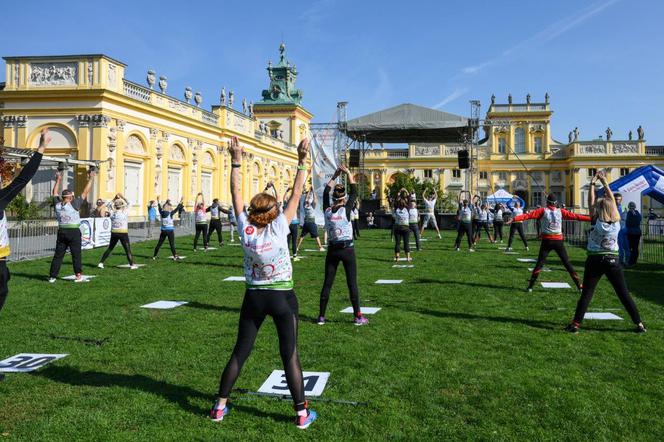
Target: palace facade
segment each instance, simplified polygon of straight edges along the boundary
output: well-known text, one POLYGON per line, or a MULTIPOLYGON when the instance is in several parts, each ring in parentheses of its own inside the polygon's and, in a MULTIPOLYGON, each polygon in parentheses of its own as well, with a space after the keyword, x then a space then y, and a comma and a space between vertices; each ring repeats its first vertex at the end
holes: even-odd
MULTIPOLYGON (((664 146, 648 146, 641 126, 627 137, 617 138, 607 128, 607 136, 597 139, 581 140, 578 128, 571 132, 567 144, 552 139, 551 122, 553 112, 547 94, 543 102, 532 103, 529 95, 524 103, 513 103, 511 95, 506 104, 497 104, 493 96, 485 120, 485 137, 474 150, 474 171, 458 169, 457 152, 468 147, 461 144, 412 144, 406 149, 368 149, 363 166, 366 170, 364 177, 384 198, 386 185, 400 173, 406 173, 424 180, 438 180, 441 191, 456 195, 470 183, 480 196, 486 196, 501 188, 520 196, 531 206, 542 205, 548 193, 556 194, 559 201, 574 209, 586 209, 590 180, 597 170, 606 169, 610 182, 641 166, 651 164, 664 168, 664 146)), ((644 198, 644 207, 663 208, 657 201, 644 198)))
MULTIPOLYGON (((50 166, 42 167, 26 190, 27 199, 39 202, 48 201, 58 158, 95 161, 99 168, 91 199, 102 198, 108 200, 120 191, 132 203, 132 216, 145 216, 149 200, 178 200, 183 196, 187 207, 192 208, 196 193, 202 192, 208 202, 214 197, 229 204, 230 157, 225 146, 232 136, 237 136, 246 151, 241 169, 244 195, 247 200, 272 180, 281 193, 291 184, 296 172, 297 160, 296 146, 308 131, 312 115, 301 104, 302 93, 294 87, 298 71, 288 61, 282 44, 278 63, 268 65, 269 86, 256 104, 241 100, 242 111, 234 109, 240 106, 232 91, 222 90, 217 104, 208 111, 200 107, 203 97, 187 87, 181 100, 169 95, 167 78, 148 70, 146 87, 125 78, 126 64, 104 55, 46 56, 42 57, 6 57, 6 82, 0 85, 0 132, 6 146, 36 148, 41 128, 49 126, 52 140, 45 155, 57 158, 50 166)), ((86 181, 87 165, 67 166, 64 185, 80 193, 86 181)))

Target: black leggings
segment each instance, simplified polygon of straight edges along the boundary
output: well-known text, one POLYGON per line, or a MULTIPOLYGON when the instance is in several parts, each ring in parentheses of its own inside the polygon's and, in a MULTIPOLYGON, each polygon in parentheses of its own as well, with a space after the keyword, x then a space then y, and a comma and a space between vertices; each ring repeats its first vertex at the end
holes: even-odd
POLYGON ((523 223, 519 222, 515 222, 510 225, 509 239, 508 240, 507 248, 511 248, 515 233, 517 231, 525 247, 529 247, 523 230, 523 223))
POLYGON ((473 224, 469 222, 467 223, 459 222, 457 230, 457 236, 455 242, 455 248, 460 248, 461 241, 463 237, 464 233, 466 234, 469 248, 472 248, 473 236, 473 224))
POLYGON ((77 228, 62 228, 57 231, 57 236, 55 252, 50 267, 50 278, 57 278, 65 254, 68 248, 69 248, 72 258, 73 266, 75 274, 82 273, 81 250, 81 231, 77 228))
POLYGON ((1 311, 6 300, 8 293, 8 283, 10 279, 10 273, 7 267, 7 262, 5 257, 4 259, 0 259, 0 309, 1 311))
POLYGON ((128 261, 130 265, 133 265, 134 263, 133 257, 131 251, 129 237, 128 233, 113 233, 112 231, 109 244, 100 261, 101 264, 106 260, 119 241, 123 247, 128 261))
POLYGON ((409 225, 409 229, 414 235, 416 244, 416 248, 419 252, 420 250, 420 236, 419 225, 416 223, 410 223, 409 225))
POLYGON ((162 230, 157 244, 155 248, 153 256, 156 257, 162 245, 166 238, 168 238, 169 243, 171 251, 173 256, 178 256, 175 247, 175 240, 174 231, 170 230, 162 230))
POLYGON ((320 316, 324 317, 330 294, 335 278, 339 262, 343 263, 350 299, 355 316, 360 315, 360 310, 359 291, 357 281, 357 265, 355 252, 353 247, 339 248, 335 248, 334 243, 329 243, 325 264, 325 277, 320 296, 320 316))
POLYGON ((404 244, 404 250, 406 254, 410 253, 410 246, 409 242, 410 230, 408 226, 397 225, 394 230, 395 240, 395 248, 394 250, 396 254, 400 253, 400 241, 403 240, 404 244))
POLYGON ((299 229, 299 224, 290 223, 289 228, 290 232, 288 236, 289 236, 291 244, 292 254, 292 255, 296 255, 297 253, 297 245, 299 229))
POLYGON ((219 219, 211 219, 207 235, 207 242, 209 243, 210 238, 215 230, 217 232, 218 240, 219 244, 223 244, 222 231, 222 227, 221 220, 219 219))
POLYGON ((592 255, 587 258, 585 265, 582 294, 577 304, 574 321, 580 324, 583 319, 594 293, 595 289, 603 275, 605 275, 614 288, 616 294, 627 311, 635 325, 639 324, 641 320, 638 310, 628 291, 622 269, 617 255, 592 255))
POLYGON ((560 258, 564 266, 570 275, 577 288, 581 289, 581 282, 570 261, 565 248, 563 240, 546 239, 542 239, 541 245, 536 265, 532 273, 529 285, 529 289, 533 287, 546 261, 546 259, 550 251, 555 251, 560 258))
POLYGON ((628 232, 627 237, 629 245, 629 260, 628 265, 635 265, 638 260, 639 250, 639 246, 641 237, 641 233, 635 234, 629 234, 628 232))
POLYGON ((244 363, 251 352, 258 332, 266 316, 270 314, 277 329, 280 353, 286 376, 287 385, 297 409, 304 409, 305 398, 302 372, 297 349, 298 321, 298 302, 293 290, 256 290, 248 289, 245 293, 240 315, 237 339, 233 352, 221 376, 218 394, 220 398, 228 398, 232 388, 238 377, 244 363))
POLYGON ((494 220, 494 234, 496 242, 500 237, 500 241, 503 241, 503 226, 504 222, 495 222, 494 220))
POLYGON ((207 224, 202 224, 196 223, 195 226, 195 236, 193 246, 194 249, 198 248, 197 247, 198 241, 200 237, 202 233, 204 247, 207 248, 208 246, 208 228, 207 224))
POLYGON ((359 221, 357 220, 353 220, 352 222, 352 226, 354 239, 356 239, 360 237, 359 221))
POLYGON ((475 235, 475 242, 479 241, 481 237, 481 229, 483 228, 485 231, 489 239, 489 241, 492 241, 492 236, 489 229, 489 223, 487 222, 481 222, 477 223, 477 230, 474 231, 475 235))

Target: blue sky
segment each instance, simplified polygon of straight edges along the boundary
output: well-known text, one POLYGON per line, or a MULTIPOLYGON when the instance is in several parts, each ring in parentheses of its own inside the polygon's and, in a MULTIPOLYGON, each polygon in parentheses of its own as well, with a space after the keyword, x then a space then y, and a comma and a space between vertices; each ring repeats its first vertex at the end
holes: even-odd
POLYGON ((145 84, 145 72, 151 68, 169 79, 169 94, 181 97, 186 85, 203 94, 205 108, 217 102, 222 85, 235 91, 237 103, 244 97, 256 101, 267 84, 266 66, 268 59, 276 60, 282 36, 286 43, 289 58, 299 69, 298 85, 304 92, 304 104, 319 122, 334 121, 337 101, 349 101, 349 118, 405 102, 435 107, 467 116, 470 99, 480 99, 485 112, 492 92, 503 102, 510 91, 518 102, 529 92, 537 102, 549 91, 554 117, 552 126, 555 139, 566 140, 568 131, 578 125, 583 139, 598 137, 610 125, 616 138, 626 138, 627 131, 643 124, 649 144, 664 144, 664 124, 661 108, 664 91, 664 34, 661 30, 664 2, 654 0, 542 1, 359 1, 335 0, 272 2, 215 1, 101 2, 69 0, 56 7, 53 2, 31 1, 29 9, 19 2, 3 3, 3 31, 0 38, 0 55, 22 55, 104 53, 128 64, 127 78, 145 84))

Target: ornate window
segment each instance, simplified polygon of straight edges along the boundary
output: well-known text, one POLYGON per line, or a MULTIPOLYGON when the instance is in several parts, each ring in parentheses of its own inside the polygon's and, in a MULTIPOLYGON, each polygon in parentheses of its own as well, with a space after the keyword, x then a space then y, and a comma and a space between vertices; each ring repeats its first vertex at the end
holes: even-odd
POLYGON ((502 137, 498 139, 498 152, 502 154, 505 154, 506 152, 506 139, 503 137, 502 137))
POLYGON ((540 154, 542 153, 542 146, 543 140, 541 136, 539 136, 534 138, 534 145, 535 153, 540 154))
POLYGON ((138 136, 134 135, 130 135, 127 139, 125 146, 125 151, 133 153, 141 154, 145 154, 145 149, 142 140, 138 136))
POLYGON ((515 131, 515 153, 519 154, 527 152, 526 151, 526 140, 525 131, 524 129, 519 127, 515 131))

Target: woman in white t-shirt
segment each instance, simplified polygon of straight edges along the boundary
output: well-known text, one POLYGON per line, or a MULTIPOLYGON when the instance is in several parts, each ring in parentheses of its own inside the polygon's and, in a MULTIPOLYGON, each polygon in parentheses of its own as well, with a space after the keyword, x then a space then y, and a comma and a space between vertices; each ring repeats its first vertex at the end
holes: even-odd
POLYGON ((98 265, 99 268, 104 268, 104 263, 114 249, 118 242, 120 242, 125 252, 130 269, 134 270, 138 268, 134 262, 133 256, 131 252, 130 241, 128 233, 128 223, 130 204, 122 194, 118 193, 110 204, 112 211, 110 216, 111 226, 111 235, 109 244, 98 265))
POLYGON ((288 245, 289 224, 296 214, 307 170, 305 163, 309 149, 309 142, 305 138, 298 146, 298 169, 288 205, 280 212, 277 199, 271 194, 264 192, 254 195, 246 212, 240 209, 244 207, 239 170, 241 166, 243 150, 236 136, 229 142, 232 161, 231 180, 231 191, 234 209, 237 220, 239 237, 244 253, 246 289, 240 315, 238 336, 232 355, 221 376, 218 398, 210 413, 211 420, 221 421, 229 411, 227 403, 230 392, 244 363, 251 352, 257 333, 266 316, 272 316, 279 338, 280 353, 284 367, 287 384, 293 400, 296 413, 295 424, 300 429, 307 428, 317 417, 316 412, 307 410, 307 403, 305 399, 303 377, 297 350, 298 304, 293 288, 292 271, 288 245))

